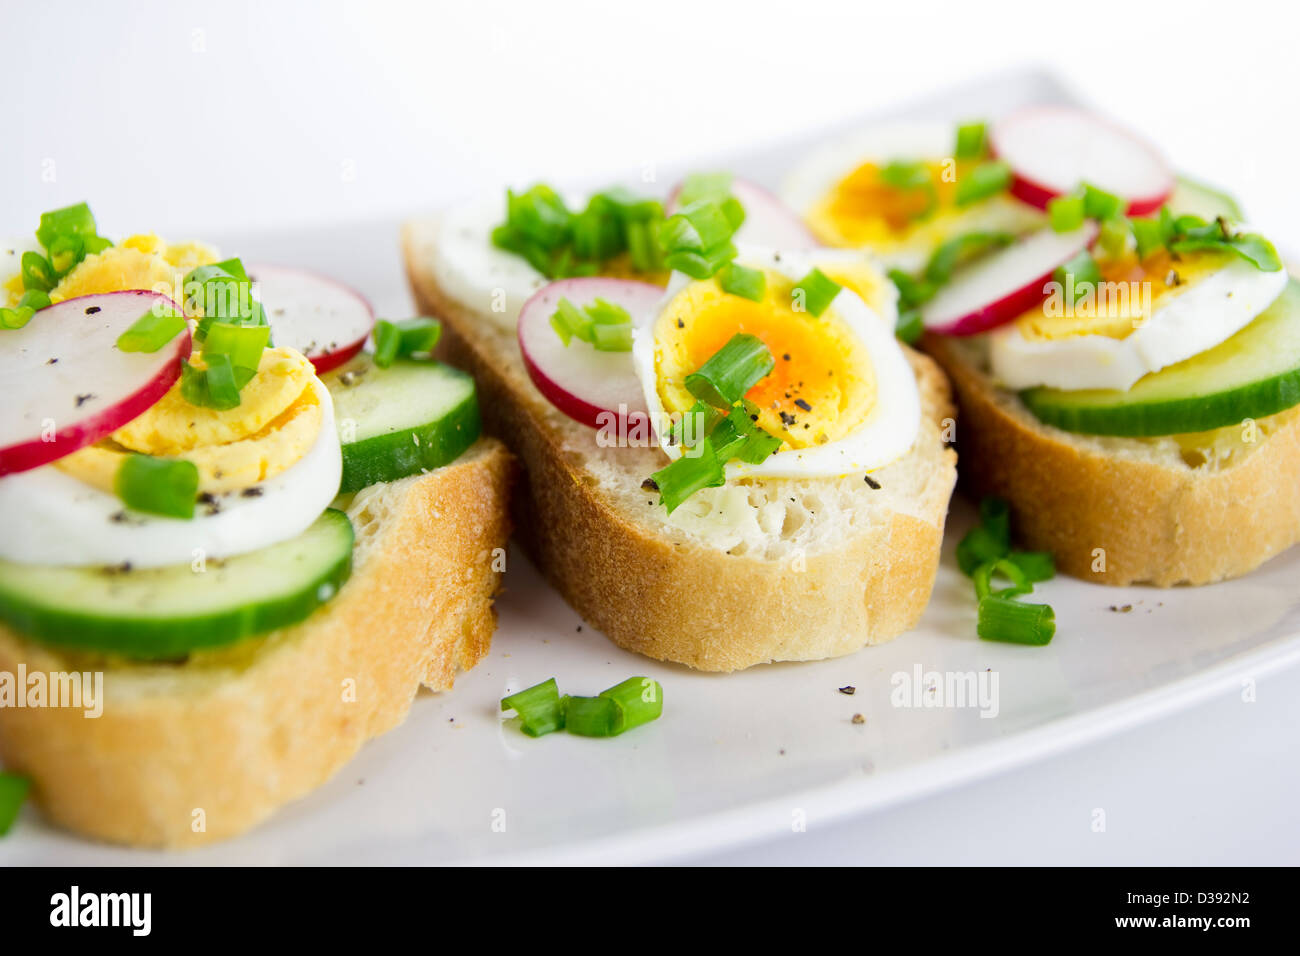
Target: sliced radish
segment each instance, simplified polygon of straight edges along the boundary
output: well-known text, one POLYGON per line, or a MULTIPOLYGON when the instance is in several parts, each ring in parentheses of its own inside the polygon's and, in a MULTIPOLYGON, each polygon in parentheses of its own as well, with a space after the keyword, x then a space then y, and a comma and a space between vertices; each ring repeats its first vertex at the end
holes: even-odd
POLYGON ((1097 236, 1098 226, 1089 221, 1082 228, 1066 233, 1057 233, 1049 229, 1037 231, 1000 250, 958 269, 954 275, 922 309, 922 322, 927 329, 944 334, 967 335, 978 333, 1009 321, 1046 299, 1049 293, 1045 287, 1056 269, 1087 248, 1097 236))
POLYGON ((992 152, 1011 166, 1014 177, 1010 191, 1023 201, 1043 209, 1052 198, 1071 192, 1083 181, 1127 200, 1130 215, 1144 215, 1160 208, 1175 187, 1175 176, 1155 148, 1125 129, 1085 111, 1064 107, 1029 107, 1010 114, 995 122, 989 134, 992 152))
POLYGON ((570 418, 594 428, 604 428, 615 422, 624 433, 650 424, 642 387, 636 374, 631 352, 604 352, 575 339, 566 347, 549 322, 562 297, 580 307, 600 298, 627 309, 634 323, 654 309, 665 294, 661 287, 636 281, 604 278, 577 278, 558 281, 545 286, 525 302, 519 316, 518 337, 525 366, 535 385, 549 401, 570 418))
POLYGON ((126 291, 72 298, 39 311, 23 328, 0 333, 0 378, 5 384, 9 410, 0 421, 0 475, 29 470, 56 460, 104 438, 156 404, 181 374, 181 360, 191 353, 191 337, 187 329, 154 353, 126 353, 115 348, 118 337, 156 305, 179 309, 169 297, 146 291, 126 291))
POLYGON ((307 270, 282 266, 255 264, 247 268, 249 278, 257 284, 259 300, 265 309, 275 345, 293 347, 311 360, 318 374, 342 365, 362 349, 374 325, 374 314, 369 304, 361 295, 345 285, 307 270))
MULTIPOLYGON (((744 208, 746 215, 741 227, 734 237, 734 242, 790 251, 815 249, 821 246, 796 213, 776 196, 763 187, 747 180, 737 178, 732 181, 731 192, 744 208)), ((679 207, 678 198, 681 188, 679 183, 669 195, 666 212, 671 215, 679 207)))

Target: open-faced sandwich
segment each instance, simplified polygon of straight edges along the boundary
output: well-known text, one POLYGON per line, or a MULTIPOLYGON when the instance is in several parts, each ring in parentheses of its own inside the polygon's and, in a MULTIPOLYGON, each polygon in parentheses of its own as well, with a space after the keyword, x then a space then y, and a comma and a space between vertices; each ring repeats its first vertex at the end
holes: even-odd
POLYGON ((541 185, 408 225, 403 236, 407 271, 420 309, 445 319, 444 354, 474 373, 483 391, 485 425, 519 454, 527 476, 514 500, 516 529, 533 560, 576 610, 622 647, 705 670, 730 671, 765 662, 827 658, 892 638, 914 626, 930 596, 956 466, 948 441, 953 413, 946 383, 933 361, 896 341, 897 292, 869 255, 821 247, 789 211, 761 188, 721 173, 691 176, 663 202, 616 188, 574 202, 541 185))
POLYGON ((421 684, 440 691, 488 651, 507 528, 505 506, 511 459, 498 442, 481 438, 476 389, 468 375, 427 358, 440 330, 432 319, 374 323, 368 304, 348 289, 303 271, 222 260, 207 246, 136 235, 115 244, 101 237, 86 205, 44 214, 34 240, 0 245, 0 360, 8 398, 0 430, 0 668, 17 698, 0 707, 0 752, 6 771, 28 779, 34 799, 55 823, 107 840, 138 845, 186 846, 237 834, 329 778, 368 739, 400 723, 421 684), (363 352, 374 325, 375 350, 363 352))
POLYGON ((1019 535, 1028 547, 1050 551, 1067 573, 1102 583, 1202 584, 1242 574, 1300 540, 1300 293, 1269 241, 1251 230, 1229 196, 1173 175, 1158 153, 1132 134, 1078 110, 1046 107, 1017 111, 992 123, 928 129, 881 128, 829 146, 790 176, 784 196, 822 242, 869 250, 887 259, 900 292, 903 335, 917 336, 950 375, 961 409, 959 435, 963 479, 977 492, 1010 500, 1019 535))

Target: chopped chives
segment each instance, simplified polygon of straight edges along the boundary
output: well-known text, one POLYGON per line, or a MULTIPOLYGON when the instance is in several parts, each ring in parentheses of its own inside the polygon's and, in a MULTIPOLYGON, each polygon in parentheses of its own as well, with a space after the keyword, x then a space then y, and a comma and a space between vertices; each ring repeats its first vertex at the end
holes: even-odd
POLYGON ((881 167, 878 176, 884 184, 897 189, 918 189, 931 185, 931 174, 927 166, 923 162, 906 160, 894 160, 881 167))
POLYGON ((180 392, 182 396, 189 404, 201 407, 206 407, 210 404, 207 387, 206 372, 198 368, 187 360, 182 363, 180 392))
POLYGON ((48 260, 55 274, 59 276, 64 276, 83 259, 85 254, 84 240, 81 236, 74 234, 64 234, 55 238, 47 248, 48 260))
POLYGON ((617 734, 618 705, 614 699, 602 696, 592 697, 578 697, 566 695, 563 699, 565 729, 570 733, 582 736, 595 737, 608 737, 617 734))
POLYGON ((718 274, 719 286, 727 293, 756 302, 763 299, 766 287, 766 276, 761 270, 747 267, 733 261, 724 267, 718 274))
POLYGON ((592 326, 592 344, 596 350, 608 352, 630 352, 633 346, 632 329, 630 322, 622 324, 611 324, 595 322, 592 326))
POLYGON ((708 435, 722 414, 719 410, 698 399, 691 408, 681 415, 680 419, 673 424, 670 434, 670 444, 690 448, 696 447, 708 435))
POLYGON ((995 561, 1007 556, 1009 549, 1006 540, 983 525, 978 525, 970 529, 957 545, 956 556, 959 567, 964 574, 970 576, 982 565, 991 561, 995 561))
POLYGON ((1030 552, 1013 550, 1007 559, 1018 567, 1029 582, 1036 583, 1052 579, 1056 573, 1053 555, 1049 552, 1030 552))
POLYGON ((730 196, 733 178, 729 172, 712 172, 710 173, 694 173, 687 176, 683 181, 677 197, 679 205, 683 207, 702 199, 710 200, 720 203, 730 196))
POLYGON ((905 343, 910 345, 918 341, 924 331, 920 310, 914 308, 900 309, 895 331, 897 338, 905 343))
POLYGON ((1001 544, 1004 551, 1010 550, 1010 505, 1004 498, 989 496, 982 499, 979 505, 979 513, 981 522, 994 536, 997 541, 1001 544))
POLYGON ((681 209, 668 223, 684 219, 691 229, 676 228, 668 231, 666 235, 679 238, 673 244, 675 248, 703 253, 729 241, 735 229, 720 203, 709 200, 699 200, 681 209))
POLYGON ((1123 215, 1127 207, 1126 202, 1120 197, 1085 182, 1083 186, 1083 204, 1086 217, 1098 220, 1105 220, 1123 215))
POLYGON ((0 307, 0 328, 14 330, 24 328, 35 314, 35 310, 29 307, 17 306, 19 307, 0 307))
POLYGON ((84 237, 84 251, 87 256, 100 253, 113 246, 112 242, 106 238, 96 235, 84 237))
POLYGON ((25 291, 21 296, 17 304, 21 308, 30 308, 35 311, 39 311, 52 305, 49 295, 43 291, 34 289, 25 291))
POLYGON ((84 238, 97 235, 97 226, 87 203, 83 202, 41 214, 36 237, 43 247, 49 249, 55 240, 63 236, 78 236, 84 238))
POLYGON ((118 337, 115 347, 124 352, 140 352, 151 353, 156 352, 186 328, 187 323, 184 315, 172 307, 164 307, 159 310, 151 308, 118 337))
POLYGON ((599 696, 613 701, 617 707, 612 734, 619 734, 652 721, 661 716, 663 707, 662 687, 658 682, 646 677, 632 677, 602 692, 599 696))
POLYGON ((719 460, 707 440, 698 445, 698 450, 692 449, 651 476, 659 491, 662 503, 670 514, 696 492, 708 487, 719 487, 725 484, 725 466, 719 460))
POLYGON ((1054 612, 1050 605, 1024 603, 1009 597, 990 595, 979 599, 977 633, 980 639, 1036 646, 1044 646, 1050 642, 1055 632, 1055 619, 1054 612))
POLYGON ((957 159, 973 159, 981 157, 984 153, 985 149, 986 128, 985 123, 977 121, 958 125, 954 155, 957 159))
POLYGON ((1048 211, 1051 228, 1056 232, 1061 233, 1070 232, 1081 227, 1085 219, 1085 211, 1084 198, 1077 196, 1063 196, 1051 200, 1048 205, 1048 211))
POLYGON ((1100 269, 1091 254, 1085 249, 1054 271, 1053 278, 1065 290, 1072 290, 1074 302, 1089 289, 1102 280, 1100 269))
POLYGON ((157 458, 140 454, 131 454, 124 459, 115 476, 114 486, 117 496, 129 507, 138 511, 182 519, 193 519, 199 480, 198 470, 194 463, 183 459, 157 458))
POLYGON ((514 710, 520 717, 522 730, 530 736, 537 737, 563 728, 565 723, 564 711, 555 678, 552 678, 501 699, 500 706, 502 711, 514 710))
POLYGON ((937 287, 947 283, 957 267, 986 252, 1003 247, 1014 241, 1014 236, 1009 233, 976 231, 962 234, 944 242, 933 252, 924 270, 924 282, 929 284, 927 298, 932 296, 937 287))
POLYGON ((1010 186, 1012 175, 1009 165, 1001 161, 986 161, 972 168, 959 180, 955 193, 955 200, 958 206, 963 206, 989 197, 1005 190, 1010 186))
POLYGON ((796 311, 806 311, 815 317, 820 317, 843 288, 818 269, 814 267, 811 271, 795 284, 792 290, 792 305, 796 311))
POLYGON ((1123 216, 1107 218, 1101 222, 1098 240, 1098 244, 1107 256, 1111 258, 1117 258, 1124 254, 1128 246, 1128 240, 1131 230, 1128 220, 1123 216))
POLYGON ((50 262, 42 254, 32 251, 22 253, 20 264, 22 282, 24 290, 36 290, 48 293, 57 284, 57 277, 50 262))
POLYGON ((1130 221, 1130 226, 1136 241, 1137 253, 1139 258, 1144 260, 1152 255, 1156 251, 1165 247, 1165 240, 1161 224, 1156 220, 1148 218, 1135 218, 1130 221))
POLYGON ((695 372, 685 376, 684 385, 693 396, 718 408, 729 408, 738 401, 760 380, 771 372, 775 364, 772 354, 762 340, 751 334, 737 333, 695 372))
POLYGON ((10 308, 4 307, 0 309, 0 328, 9 329, 19 329, 24 327, 38 311, 50 306, 51 301, 47 293, 37 289, 32 289, 23 293, 14 307, 10 308))
POLYGON ((375 348, 372 360, 377 367, 384 368, 390 367, 398 355, 401 346, 402 334, 395 324, 385 319, 378 319, 372 332, 375 348))
POLYGON ((995 561, 989 561, 977 568, 972 576, 977 597, 981 600, 993 592, 998 596, 1013 597, 1032 592, 1032 585, 1019 566, 1007 559, 1000 559, 995 561), (998 574, 1011 581, 1012 586, 992 592, 991 582, 994 574, 998 574))
POLYGON ((632 335, 631 316, 623 307, 599 298, 584 307, 579 307, 566 298, 561 298, 557 304, 556 312, 551 316, 550 323, 566 347, 576 338, 591 345, 599 351, 620 352, 630 351, 632 347, 632 335))
POLYGON ((240 387, 230 355, 223 353, 208 355, 205 351, 204 356, 208 404, 217 410, 228 410, 239 406, 241 402, 240 395, 240 387))

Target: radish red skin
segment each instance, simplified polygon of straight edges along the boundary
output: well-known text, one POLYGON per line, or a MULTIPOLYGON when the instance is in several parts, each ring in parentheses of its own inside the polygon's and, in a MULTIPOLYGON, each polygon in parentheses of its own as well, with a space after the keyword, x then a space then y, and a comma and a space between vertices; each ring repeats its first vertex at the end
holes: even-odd
MULTIPOLYGON (((128 396, 96 414, 77 421, 55 432, 52 441, 44 441, 41 436, 0 449, 0 476, 30 470, 50 463, 101 440, 147 411, 167 393, 181 375, 182 361, 191 355, 192 341, 188 328, 164 347, 171 350, 174 360, 165 362, 160 372, 128 396)), ((113 292, 106 295, 136 295, 150 299, 164 299, 180 312, 179 307, 167 297, 148 291, 113 292)), ((102 295, 88 295, 65 300, 57 305, 82 302, 102 295)))
MULTIPOLYGON (((549 326, 546 301, 567 297, 578 306, 588 304, 596 298, 604 298, 629 310, 635 324, 640 311, 658 302, 664 290, 652 284, 629 280, 594 277, 561 280, 549 284, 536 292, 521 308, 517 336, 523 361, 530 378, 543 396, 568 417, 595 430, 616 426, 624 436, 645 428, 649 436, 650 420, 646 411, 630 406, 643 404, 644 398, 634 374, 628 384, 629 392, 623 409, 602 407, 585 399, 576 392, 577 384, 570 388, 542 368, 530 353, 526 341, 526 332, 531 323, 547 322, 543 335, 557 335, 549 326)), ((566 348, 591 349, 586 343, 574 341, 566 348)), ((594 353, 608 356, 614 353, 594 353)))
MULTIPOLYGON (((1043 210, 1047 209, 1052 200, 1065 194, 1040 185, 1028 179, 1013 173, 1013 179, 1008 191, 1022 202, 1043 210)), ((1152 198, 1131 200, 1125 213, 1130 216, 1145 216, 1155 212, 1167 201, 1172 192, 1172 186, 1168 192, 1152 198)))
POLYGON ((1168 200, 1176 184, 1175 178, 1162 157, 1154 147, 1118 124, 1107 119, 1066 107, 1041 106, 1026 108, 1002 118, 992 129, 989 138, 990 154, 1006 161, 1012 168, 1013 180, 1009 191, 1019 200, 1040 209, 1046 209, 1051 200, 1070 193, 1078 184, 1073 184, 1067 188, 1058 188, 1039 182, 1019 170, 1012 156, 1007 155, 998 147, 998 129, 1010 123, 1032 121, 1036 116, 1077 114, 1081 120, 1106 128, 1133 144, 1139 146, 1149 157, 1153 167, 1162 170, 1164 181, 1162 187, 1149 195, 1121 197, 1128 199, 1127 214, 1131 216, 1142 216, 1155 212, 1168 200))
POLYGON ((950 324, 936 327, 928 327, 929 331, 952 336, 966 336, 981 333, 1009 322, 1031 308, 1047 299, 1048 295, 1042 288, 1053 278, 1050 271, 1038 280, 1020 288, 976 311, 969 314, 950 324))
MULTIPOLYGON (((547 378, 526 353, 521 351, 525 367, 532 381, 547 399, 559 410, 570 418, 593 429, 599 429, 609 424, 608 416, 612 414, 617 416, 617 411, 601 408, 559 388, 547 378)), ((632 412, 625 416, 624 430, 629 431, 647 416, 640 412, 632 412)))
MULTIPOLYGON (((1073 255, 1090 247, 1095 240, 1098 230, 1096 224, 1089 222, 1083 228, 1083 238, 1067 257, 1061 258, 1031 281, 1025 282, 999 297, 951 321, 940 323, 925 322, 925 326, 928 331, 947 335, 964 336, 977 334, 1010 322, 1026 311, 1046 300, 1050 294, 1047 284, 1053 280, 1056 269, 1069 260, 1073 255)), ((923 319, 926 307, 921 307, 923 319)), ((1042 234, 1034 234, 1030 239, 1042 234)))
MULTIPOLYGON (((310 353, 304 353, 312 363, 317 374, 322 374, 343 365, 363 349, 371 333, 374 323, 374 310, 368 300, 353 288, 332 278, 307 269, 263 263, 249 265, 246 270, 252 280, 260 283, 263 277, 276 274, 321 283, 341 292, 356 300, 368 318, 363 332, 359 326, 352 338, 341 346, 337 346, 331 351, 314 350, 310 353)), ((275 335, 275 320, 276 303, 263 301, 271 321, 273 337, 275 335)))

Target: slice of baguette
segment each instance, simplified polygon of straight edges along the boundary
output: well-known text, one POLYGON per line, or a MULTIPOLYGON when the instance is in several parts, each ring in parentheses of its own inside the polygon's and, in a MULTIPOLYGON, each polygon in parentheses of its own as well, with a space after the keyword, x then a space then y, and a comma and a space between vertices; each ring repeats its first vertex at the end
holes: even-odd
POLYGON ((479 385, 485 428, 503 438, 521 460, 526 474, 512 501, 516 533, 527 553, 575 610, 622 648, 707 671, 732 671, 766 662, 812 660, 840 655, 890 639, 914 626, 927 603, 934 580, 948 504, 955 481, 955 454, 942 439, 943 421, 954 415, 947 383, 933 362, 918 353, 909 353, 920 384, 924 414, 919 439, 908 456, 872 474, 881 487, 874 491, 860 474, 840 478, 746 482, 700 492, 670 517, 642 482, 665 463, 658 447, 600 447, 596 431, 567 418, 539 393, 525 371, 515 335, 469 304, 453 300, 439 285, 431 268, 437 237, 436 221, 408 224, 402 237, 408 278, 421 311, 444 318, 443 349, 449 360, 471 371, 479 385))
POLYGON ((514 463, 499 441, 483 438, 455 463, 422 475, 361 490, 347 510, 356 534, 353 572, 336 597, 300 624, 219 651, 196 654, 183 664, 149 664, 99 660, 55 651, 0 627, 0 671, 55 672, 103 670, 102 716, 88 719, 79 708, 0 708, 0 754, 7 769, 30 776, 35 800, 52 822, 110 842, 153 847, 186 847, 223 839, 244 831, 327 780, 353 756, 365 741, 402 723, 420 686, 449 689, 457 672, 474 666, 488 651, 496 620, 493 606, 507 533, 506 501, 514 463))
POLYGON ((1040 422, 1014 393, 997 387, 986 372, 986 360, 977 341, 927 335, 921 345, 942 364, 954 387, 961 412, 957 438, 962 458, 962 482, 976 495, 999 495, 1012 503, 1015 534, 1027 548, 1052 551, 1059 569, 1075 577, 1107 584, 1199 585, 1240 576, 1300 540, 1300 497, 1294 492, 1300 479, 1300 406, 1247 425, 1194 436, 1142 439, 1072 434, 1040 422))

